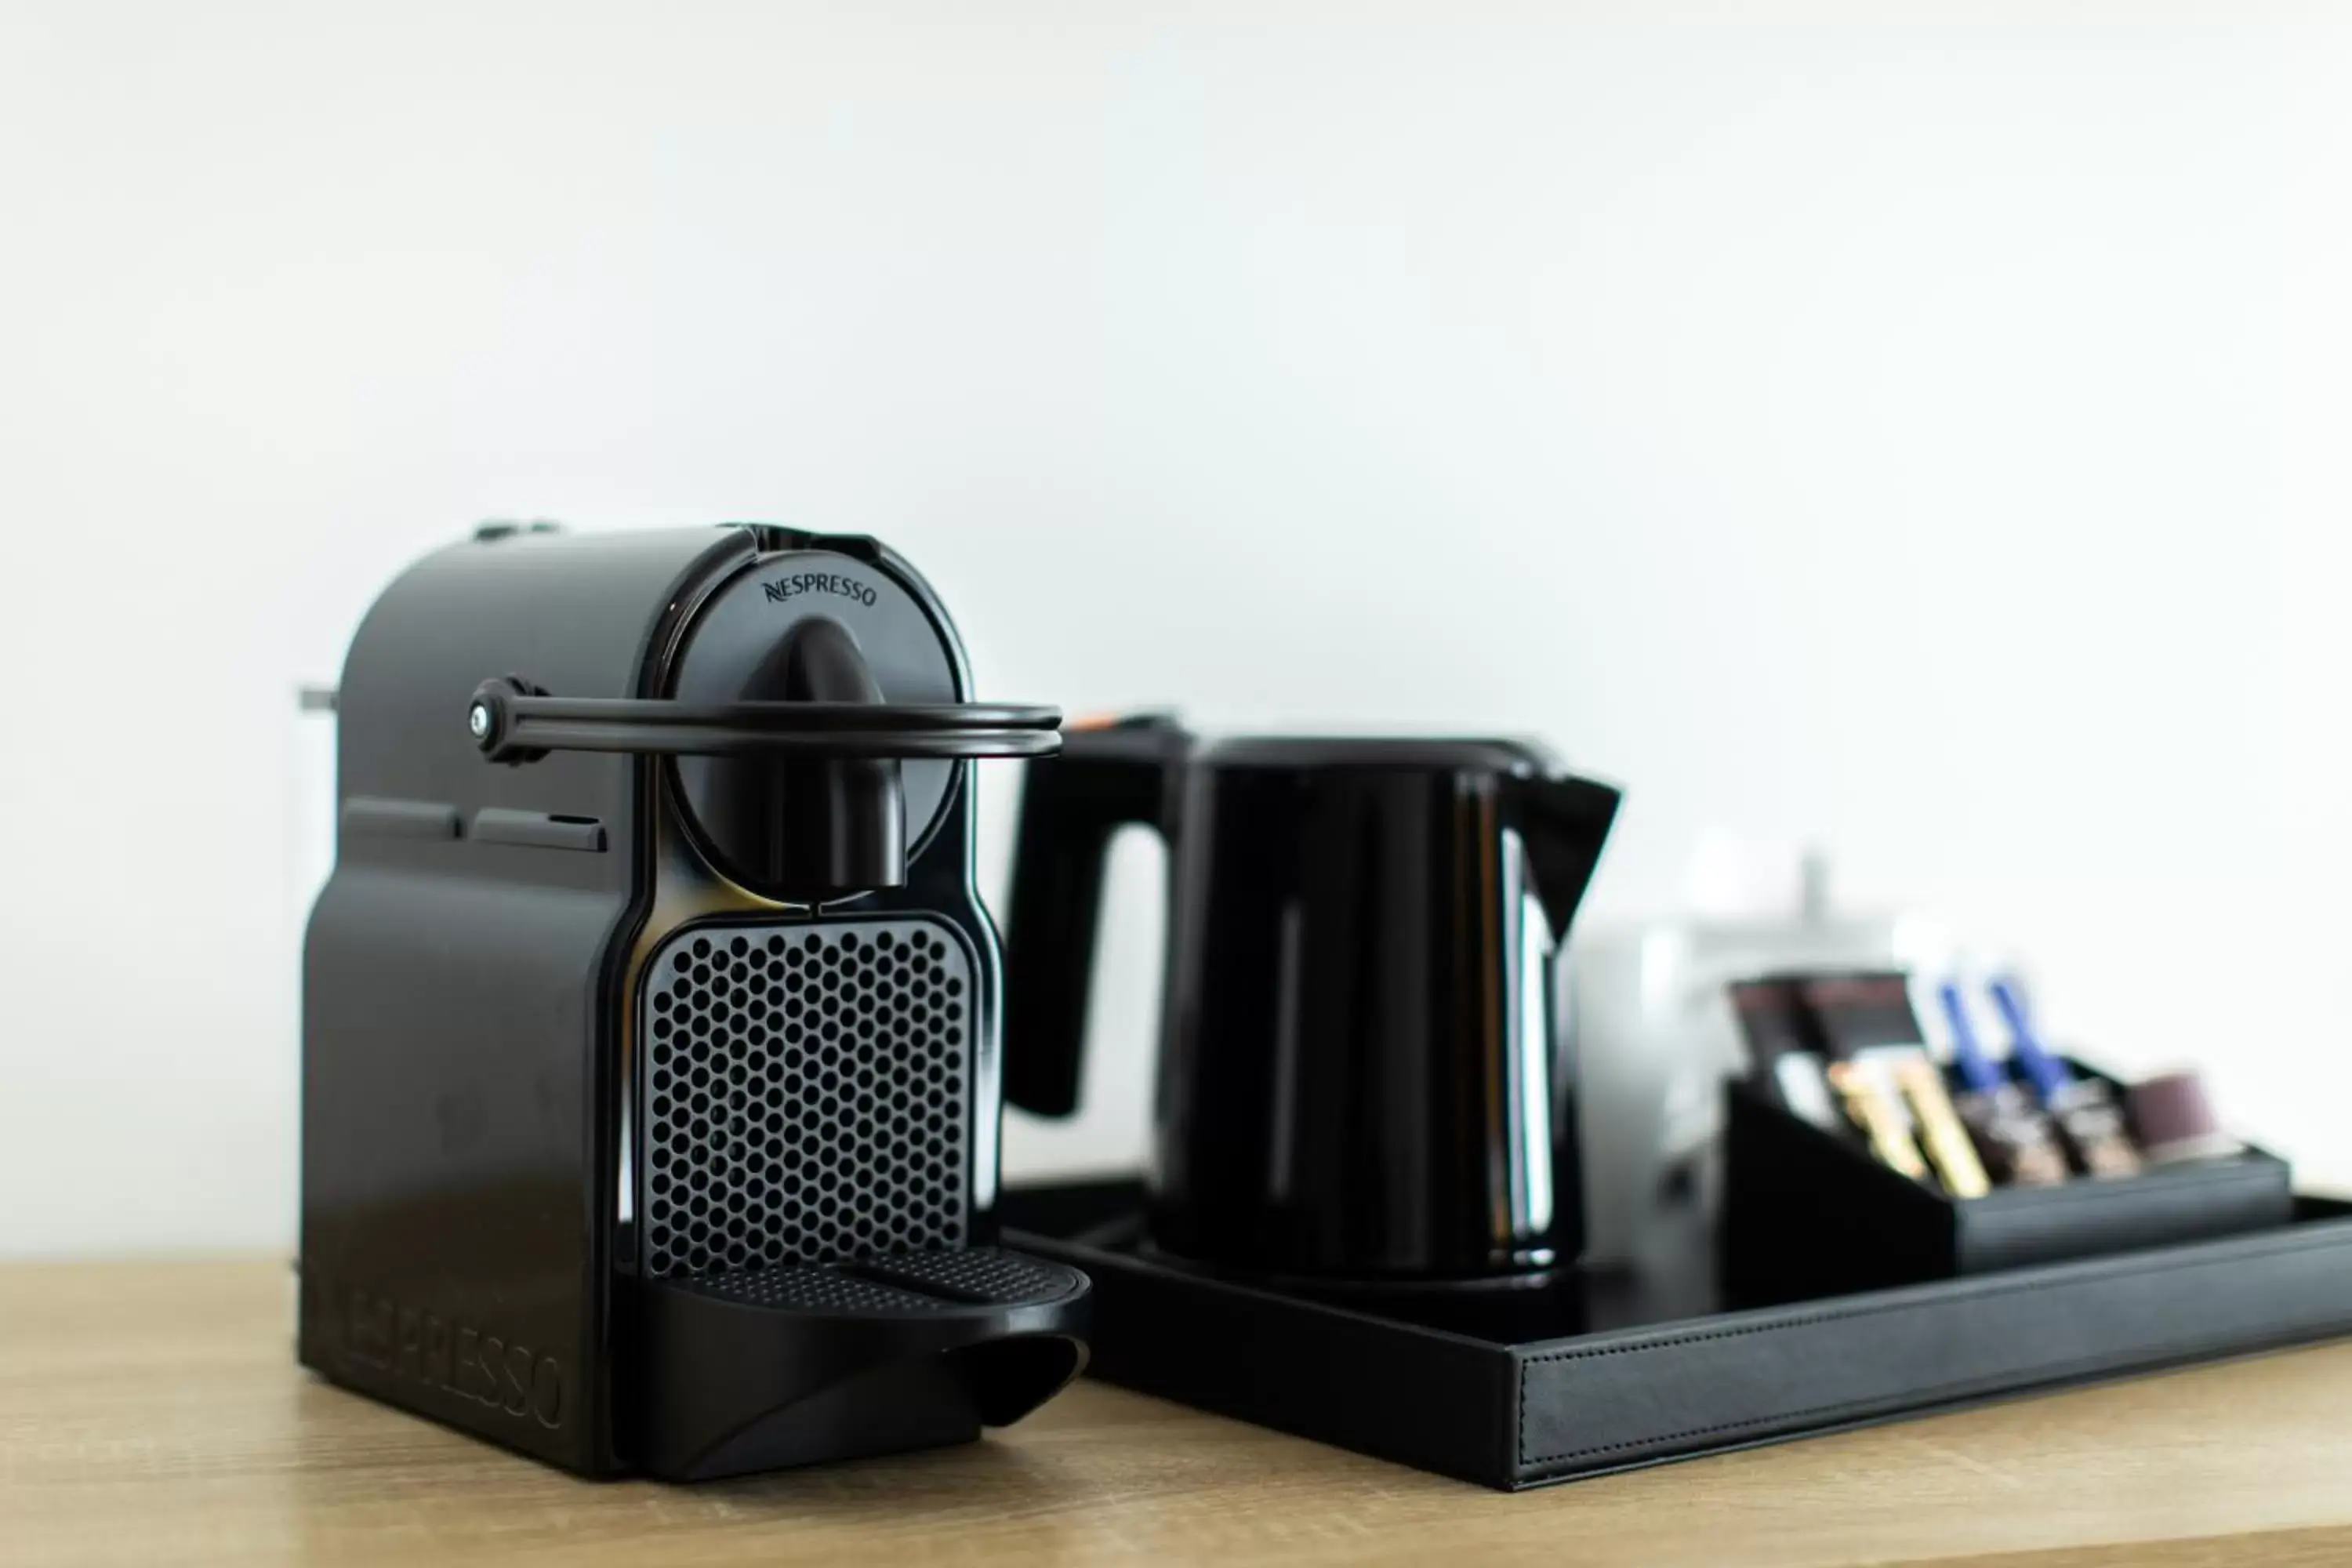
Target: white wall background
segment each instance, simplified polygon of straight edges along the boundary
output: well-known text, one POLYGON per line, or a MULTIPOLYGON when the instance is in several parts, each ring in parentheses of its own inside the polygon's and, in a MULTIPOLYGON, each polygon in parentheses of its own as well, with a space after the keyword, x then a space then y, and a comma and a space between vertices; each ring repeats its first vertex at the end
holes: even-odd
MULTIPOLYGON (((2346 735, 2352 507, 2352 24, 2324 5, 183 5, 0 3, 0 1253, 285 1244, 293 1215, 294 954, 328 788, 323 726, 293 716, 296 682, 331 679, 363 605, 407 559, 488 515, 556 516, 590 528, 763 517, 887 536, 949 596, 987 691, 1091 708, 1174 698, 1215 723, 1371 722, 1537 731, 1631 791, 1592 918, 1675 908, 1696 841, 1830 845, 1856 899, 1925 907, 2032 955, 2060 1032, 2125 1066, 2201 1058, 2240 1120, 2321 1167, 2352 1165, 2352 800, 2346 735)), ((1015 1168, 1118 1163, 1139 1137, 1154 938, 1148 853, 1125 849, 1091 1110, 1076 1130, 1013 1129, 1015 1168)), ((1001 784, 988 806, 999 868, 1009 818, 1001 784)))

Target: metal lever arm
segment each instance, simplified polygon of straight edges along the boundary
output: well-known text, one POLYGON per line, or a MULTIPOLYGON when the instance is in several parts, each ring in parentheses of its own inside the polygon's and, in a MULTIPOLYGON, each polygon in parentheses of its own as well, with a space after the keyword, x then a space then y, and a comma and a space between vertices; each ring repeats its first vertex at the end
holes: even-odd
POLYGON ((1060 750, 1060 710, 1051 706, 970 703, 903 704, 804 701, 685 702, 646 699, 571 699, 548 696, 517 677, 486 680, 474 692, 467 710, 467 730, 488 761, 509 763, 531 763, 556 750, 673 755, 925 759, 1044 756, 1060 750))

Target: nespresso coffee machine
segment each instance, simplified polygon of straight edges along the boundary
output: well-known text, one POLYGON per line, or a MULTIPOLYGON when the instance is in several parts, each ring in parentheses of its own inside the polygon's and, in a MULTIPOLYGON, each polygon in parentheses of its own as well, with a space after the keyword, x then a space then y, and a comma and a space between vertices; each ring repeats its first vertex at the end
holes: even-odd
POLYGON ((339 692, 338 857, 309 923, 304 971, 299 1359, 338 1382, 582 1473, 693 1479, 963 1440, 1034 1409, 1083 1365, 1084 1275, 997 1247, 1000 946, 972 883, 972 757, 1046 755, 1059 744, 1055 710, 975 702, 960 639, 936 595, 902 558, 873 540, 748 526, 607 536, 494 528, 416 563, 375 601, 352 643, 339 692))

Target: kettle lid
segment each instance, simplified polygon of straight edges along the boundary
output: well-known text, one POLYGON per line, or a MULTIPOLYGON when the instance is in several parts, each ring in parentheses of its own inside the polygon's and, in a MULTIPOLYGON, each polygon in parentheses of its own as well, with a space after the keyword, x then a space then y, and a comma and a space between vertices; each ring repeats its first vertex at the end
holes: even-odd
POLYGON ((1234 736, 1207 742, 1193 755, 1196 765, 1246 768, 1351 768, 1481 772, 1517 775, 1549 775, 1560 772, 1560 762, 1548 748, 1536 742, 1507 738, 1465 736, 1267 734, 1234 736))

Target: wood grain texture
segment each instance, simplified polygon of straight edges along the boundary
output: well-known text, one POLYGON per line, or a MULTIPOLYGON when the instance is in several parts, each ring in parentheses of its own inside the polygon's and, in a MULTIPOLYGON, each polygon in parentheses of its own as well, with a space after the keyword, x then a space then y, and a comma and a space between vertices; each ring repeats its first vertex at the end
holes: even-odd
POLYGON ((996 1563, 1215 1561, 1223 1564, 1484 1562, 1811 1565, 1925 1561, 2050 1568, 2074 1565, 2352 1563, 2352 1342, 1506 1497, 1097 1384, 1079 1384, 1021 1426, 960 1448, 691 1489, 576 1480, 317 1381, 291 1361, 292 1276, 283 1263, 233 1262, 0 1268, 0 1563, 996 1563))

